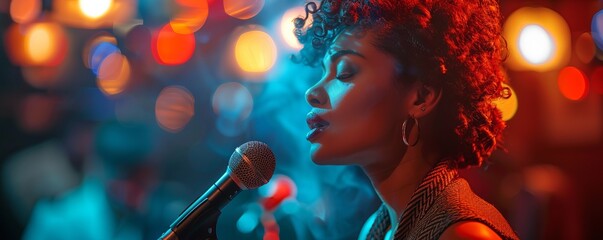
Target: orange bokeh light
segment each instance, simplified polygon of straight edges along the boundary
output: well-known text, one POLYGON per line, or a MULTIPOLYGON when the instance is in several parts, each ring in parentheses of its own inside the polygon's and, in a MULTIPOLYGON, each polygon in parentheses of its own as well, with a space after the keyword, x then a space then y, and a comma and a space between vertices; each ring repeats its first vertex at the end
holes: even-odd
POLYGON ((261 73, 270 70, 276 61, 277 53, 277 49, 275 44, 270 35, 260 30, 251 30, 240 35, 235 44, 235 59, 241 69, 246 72, 257 73, 261 73))
POLYGON ((124 91, 129 81, 131 71, 129 63, 126 57, 121 54, 122 53, 115 52, 106 57, 101 63, 98 71, 98 75, 97 84, 100 90, 107 95, 114 95, 120 93, 124 91))
POLYGON ((195 100, 191 93, 183 87, 177 86, 171 86, 163 89, 160 93, 156 101, 155 112, 158 124, 165 130, 171 132, 177 132, 183 129, 194 115, 194 106, 195 100))
POLYGON ((87 17, 92 19, 96 19, 101 17, 106 14, 107 14, 110 9, 113 2, 112 0, 78 0, 79 2, 79 7, 81 12, 87 17))
POLYGON ((507 17, 503 29, 503 34, 507 42, 508 51, 509 55, 505 63, 510 69, 518 71, 527 70, 531 70, 541 72, 551 71, 565 65, 569 61, 571 54, 570 28, 564 18, 556 12, 548 8, 538 7, 524 7, 515 11, 507 17), (531 61, 525 56, 526 52, 530 56, 536 54, 538 61, 531 61), (537 30, 533 27, 536 27, 538 31, 525 31, 526 29, 537 30), (523 45, 525 49, 520 49, 523 45), (540 56, 544 54, 546 57, 540 56))
POLYGON ((507 121, 514 117, 518 109, 518 98, 515 92, 512 87, 506 84, 504 82, 502 87, 509 91, 509 93, 508 98, 499 98, 493 101, 493 102, 496 106, 502 113, 502 115, 503 121, 507 121))
POLYGON ((25 23, 30 22, 38 17, 42 9, 41 0, 13 0, 10 4, 10 14, 12 19, 17 23, 25 23))
POLYGON ((224 11, 229 15, 235 18, 243 20, 249 19, 257 15, 262 9, 264 5, 265 0, 223 0, 224 7, 224 11))
POLYGON ((18 24, 11 24, 7 29, 4 36, 5 38, 5 48, 10 61, 16 65, 26 65, 27 61, 27 56, 25 52, 24 42, 23 27, 18 24))
POLYGON ((131 19, 135 16, 137 8, 137 0, 105 0, 102 2, 75 0, 52 0, 52 11, 49 13, 51 18, 59 22, 73 27, 94 29, 93 28, 111 27, 115 24, 123 23, 131 19), (89 3, 94 4, 105 3, 99 6, 94 6, 90 7, 89 3), (88 10, 84 11, 85 10, 81 7, 85 5, 88 10))
POLYGON ((41 63, 50 61, 54 54, 56 50, 51 47, 52 43, 52 34, 48 28, 38 25, 31 28, 26 38, 26 45, 27 51, 30 57, 34 63, 41 63))
POLYGON ((182 34, 191 34, 199 30, 205 23, 207 19, 209 13, 209 9, 208 5, 207 0, 199 0, 195 1, 187 0, 177 0, 176 2, 180 5, 180 9, 176 15, 170 22, 170 24, 174 32, 182 34))
POLYGON ((586 77, 581 70, 575 67, 570 66, 562 69, 559 74, 558 81, 558 86, 562 94, 567 98, 575 101, 583 99, 587 94, 588 86, 588 82, 586 77))
POLYGON ((162 29, 154 34, 152 48, 153 56, 158 63, 165 65, 176 65, 183 64, 191 58, 195 49, 195 38, 193 34, 182 34, 175 32, 170 24, 166 24, 162 29))
POLYGON ((67 39, 63 30, 57 23, 37 23, 30 26, 25 30, 25 34, 23 38, 24 50, 27 57, 25 65, 40 66, 55 66, 62 62, 67 54, 67 39))

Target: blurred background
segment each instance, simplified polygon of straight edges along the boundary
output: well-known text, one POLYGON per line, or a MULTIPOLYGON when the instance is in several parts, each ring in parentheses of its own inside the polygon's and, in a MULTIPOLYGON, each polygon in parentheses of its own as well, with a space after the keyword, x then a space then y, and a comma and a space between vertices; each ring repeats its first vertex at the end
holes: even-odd
MULTIPOLYGON (((182 211, 224 173, 229 158, 236 147, 250 140, 263 141, 271 147, 277 158, 276 172, 270 183, 255 190, 244 191, 225 208, 219 220, 217 233, 220 239, 355 239, 364 221, 380 204, 364 174, 355 167, 314 166, 307 153, 305 114, 310 110, 304 99, 304 91, 319 78, 320 70, 293 63, 289 58, 301 48, 292 34, 292 19, 304 13, 303 0, 0 0, 0 28, 2 39, 0 55, 0 216, 3 239, 157 239, 182 211)), ((523 239, 596 239, 603 224, 602 190, 603 150, 603 12, 603 2, 592 0, 501 0, 504 17, 504 33, 510 51, 505 64, 511 97, 496 101, 508 125, 505 135, 505 149, 494 153, 488 167, 462 171, 477 193, 500 209, 523 239)))

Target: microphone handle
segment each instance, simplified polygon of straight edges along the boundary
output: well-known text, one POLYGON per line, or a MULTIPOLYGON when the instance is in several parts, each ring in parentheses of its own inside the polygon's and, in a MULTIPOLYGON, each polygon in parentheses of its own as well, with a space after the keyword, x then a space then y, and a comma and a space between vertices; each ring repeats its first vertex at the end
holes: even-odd
POLYGON ((170 227, 159 239, 165 240, 206 239, 217 239, 216 232, 217 221, 223 207, 238 194, 241 190, 229 175, 229 171, 226 171, 221 178, 208 189, 204 194, 191 204, 180 215, 170 226, 170 227))

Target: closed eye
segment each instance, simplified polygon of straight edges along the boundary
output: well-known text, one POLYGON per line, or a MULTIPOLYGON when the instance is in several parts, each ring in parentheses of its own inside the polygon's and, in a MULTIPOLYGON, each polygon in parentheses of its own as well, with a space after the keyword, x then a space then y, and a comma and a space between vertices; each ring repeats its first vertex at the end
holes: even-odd
MULTIPOLYGON (((321 63, 321 67, 323 71, 323 77, 326 73, 327 75, 326 66, 325 68, 328 59, 328 62, 333 63, 337 62, 341 57, 348 55, 353 55, 359 57, 363 59, 367 58, 363 55, 353 50, 349 49, 343 49, 345 50, 340 50, 336 51, 329 56, 325 56, 325 57, 321 63)), ((345 74, 337 74, 336 78, 341 80, 346 79, 353 76, 355 72, 351 72, 347 71, 349 72, 345 74)))
POLYGON ((336 78, 342 81, 344 81, 349 79, 355 74, 351 72, 343 72, 345 73, 341 73, 336 76, 336 78))

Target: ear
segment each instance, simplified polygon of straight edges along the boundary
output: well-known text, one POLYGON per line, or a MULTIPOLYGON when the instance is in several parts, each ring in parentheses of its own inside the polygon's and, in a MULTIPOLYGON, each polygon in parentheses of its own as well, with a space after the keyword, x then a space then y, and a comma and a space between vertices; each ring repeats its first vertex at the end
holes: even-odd
POLYGON ((439 102, 442 96, 442 88, 435 88, 431 86, 423 84, 416 84, 411 93, 413 101, 409 109, 409 115, 411 115, 415 118, 420 118, 425 116, 432 112, 439 102))

